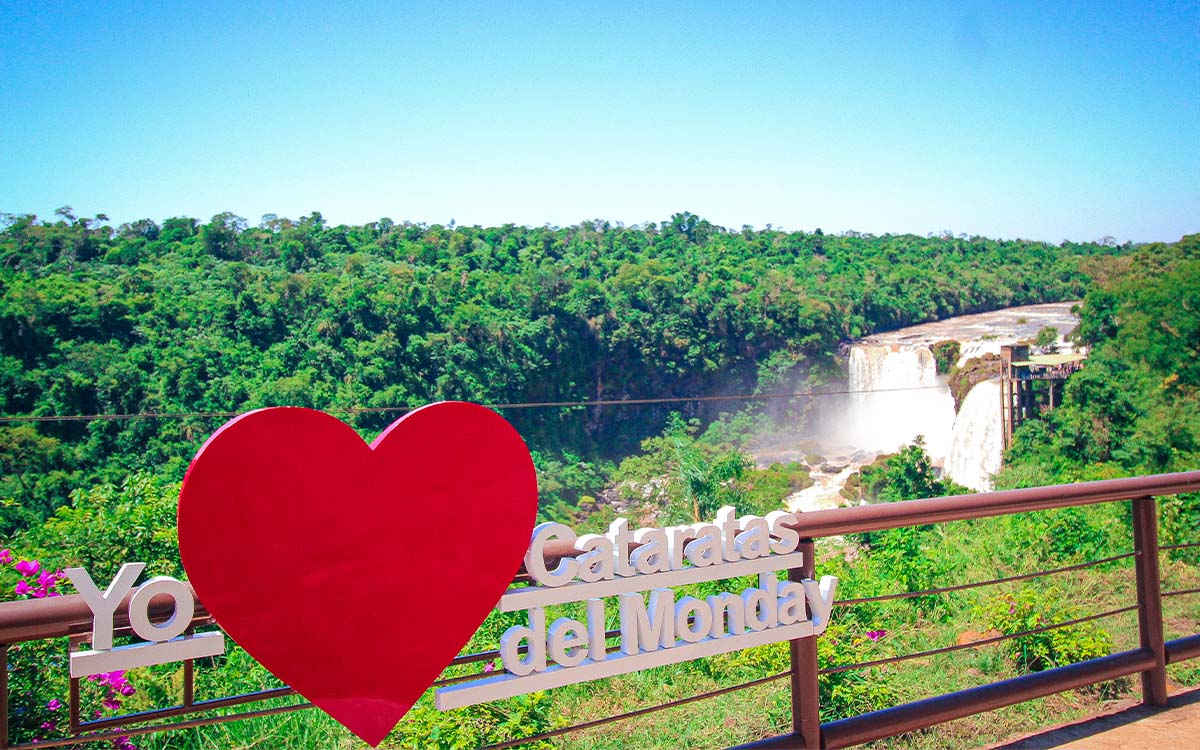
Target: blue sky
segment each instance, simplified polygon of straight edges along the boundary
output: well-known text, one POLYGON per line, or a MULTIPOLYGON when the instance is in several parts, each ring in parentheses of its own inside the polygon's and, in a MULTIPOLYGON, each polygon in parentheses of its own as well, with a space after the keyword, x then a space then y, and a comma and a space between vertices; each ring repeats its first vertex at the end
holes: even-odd
POLYGON ((317 210, 333 223, 361 223, 382 217, 431 223, 565 225, 594 217, 636 224, 689 210, 722 225, 874 232, 951 232, 1049 240, 1171 240, 1200 230, 1200 7, 1195 4, 934 3, 830 9, 838 3, 501 3, 357 4, 165 3, 158 7, 89 3, 17 3, 0 0, 0 211, 45 216, 67 203, 80 215, 108 214, 113 222, 232 211, 256 223, 264 212, 295 217, 317 210))

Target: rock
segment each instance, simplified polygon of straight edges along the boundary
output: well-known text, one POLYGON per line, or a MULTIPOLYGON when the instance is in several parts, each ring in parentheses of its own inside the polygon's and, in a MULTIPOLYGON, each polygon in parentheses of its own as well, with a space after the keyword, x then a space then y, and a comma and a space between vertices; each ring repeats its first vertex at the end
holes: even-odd
POLYGON ((957 645, 964 645, 998 637, 1002 634, 996 630, 992 629, 981 633, 971 630, 964 631, 958 635, 956 641, 957 645))

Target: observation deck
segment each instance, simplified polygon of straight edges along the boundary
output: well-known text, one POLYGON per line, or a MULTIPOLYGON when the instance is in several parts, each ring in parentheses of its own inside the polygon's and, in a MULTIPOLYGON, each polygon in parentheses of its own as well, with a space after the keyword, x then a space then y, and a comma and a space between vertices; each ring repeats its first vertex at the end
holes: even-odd
POLYGON ((1031 355, 1027 344, 1001 346, 1001 415, 1004 450, 1011 446, 1013 431, 1024 421, 1035 416, 1040 411, 1053 409, 1062 402, 1062 384, 1073 374, 1082 368, 1087 355, 1080 353, 1063 353, 1031 355))

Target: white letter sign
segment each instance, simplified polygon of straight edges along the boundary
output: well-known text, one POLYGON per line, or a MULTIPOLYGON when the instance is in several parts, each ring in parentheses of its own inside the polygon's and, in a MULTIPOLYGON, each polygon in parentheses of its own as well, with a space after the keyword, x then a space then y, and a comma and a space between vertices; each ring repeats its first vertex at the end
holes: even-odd
POLYGON ((102 595, 88 573, 82 568, 71 568, 64 571, 93 613, 92 650, 75 652, 70 655, 70 674, 72 678, 221 654, 225 652, 224 636, 220 631, 183 636, 192 621, 195 605, 191 590, 182 581, 164 576, 152 578, 134 592, 129 604, 129 622, 134 633, 149 642, 113 647, 114 613, 144 569, 145 563, 125 563, 102 595), (150 619, 149 608, 152 599, 159 595, 168 596, 173 600, 172 615, 164 622, 157 624, 150 619))
POLYGON ((512 625, 501 638, 500 651, 504 672, 436 690, 436 706, 445 710, 776 642, 816 636, 827 628, 838 581, 831 576, 800 582, 780 581, 774 571, 798 568, 806 562, 795 529, 796 515, 781 511, 737 518, 733 507, 722 507, 712 522, 631 532, 625 519, 614 520, 607 535, 579 535, 561 523, 546 523, 535 528, 525 565, 535 585, 506 592, 495 607, 501 612, 528 611, 528 625, 512 625), (740 593, 726 592, 700 599, 689 595, 676 600, 675 586, 733 578, 757 573, 759 584, 740 593), (604 597, 615 597, 620 625, 620 650, 606 652, 604 597), (545 607, 586 600, 586 623, 560 616, 547 628, 545 607), (551 537, 574 545, 578 558, 562 557, 552 571, 545 565, 542 548, 551 537), (523 659, 519 650, 523 640, 529 645, 523 659))

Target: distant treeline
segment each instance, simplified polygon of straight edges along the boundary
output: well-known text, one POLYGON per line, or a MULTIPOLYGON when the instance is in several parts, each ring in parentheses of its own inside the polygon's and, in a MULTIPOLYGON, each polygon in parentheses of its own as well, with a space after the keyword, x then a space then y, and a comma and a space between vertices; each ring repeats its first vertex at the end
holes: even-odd
MULTIPOLYGON (((1062 406, 1040 419, 1027 421, 1019 428, 997 483, 1002 487, 1029 486, 1124 476, 1200 469, 1200 234, 1193 234, 1169 245, 1155 244, 1141 247, 1129 255, 1110 258, 1093 267, 1094 283, 1084 299, 1075 340, 1091 349, 1085 367, 1066 382, 1062 406)), ((1169 528, 1174 523, 1189 541, 1200 541, 1200 495, 1183 495, 1172 515, 1164 515, 1159 521, 1169 528)), ((1194 563, 1200 559, 1194 550, 1189 554, 1194 563)))
MULTIPOLYGON (((413 406, 445 398, 497 403, 613 400, 760 392, 821 383, 830 377, 840 343, 869 333, 965 313, 1082 297, 1097 256, 1125 255, 1133 248, 943 236, 840 234, 721 228, 687 212, 658 224, 628 227, 595 220, 568 227, 461 227, 379 221, 359 226, 329 226, 317 212, 297 220, 267 215, 257 226, 226 212, 204 223, 192 218, 136 221, 113 228, 104 217, 78 218, 64 207, 52 221, 25 215, 0 215, 0 411, 4 415, 201 414, 177 418, 0 424, 0 534, 31 523, 81 487, 143 467, 177 480, 198 446, 224 420, 202 414, 290 404, 327 409, 413 406)), ((673 404, 640 408, 551 408, 505 411, 534 449, 551 454, 568 449, 584 456, 619 456, 662 429, 669 410, 713 416, 673 404)), ((367 435, 395 419, 395 412, 363 412, 345 418, 367 435)))

